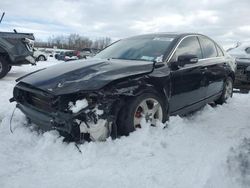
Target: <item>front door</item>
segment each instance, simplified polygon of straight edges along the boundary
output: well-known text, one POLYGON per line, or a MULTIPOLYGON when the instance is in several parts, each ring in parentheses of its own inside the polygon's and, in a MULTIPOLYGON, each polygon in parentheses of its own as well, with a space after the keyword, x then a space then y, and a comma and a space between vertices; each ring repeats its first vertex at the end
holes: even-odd
POLYGON ((188 55, 186 54, 196 55, 200 59, 202 58, 202 54, 200 45, 197 36, 189 36, 184 38, 177 48, 174 54, 169 63, 171 70, 171 89, 170 108, 170 112, 172 113, 185 107, 189 106, 202 100, 206 97, 206 88, 207 90, 205 79, 206 68, 200 62, 192 64, 188 64, 182 67, 178 67, 172 66, 177 60, 179 55, 188 55))

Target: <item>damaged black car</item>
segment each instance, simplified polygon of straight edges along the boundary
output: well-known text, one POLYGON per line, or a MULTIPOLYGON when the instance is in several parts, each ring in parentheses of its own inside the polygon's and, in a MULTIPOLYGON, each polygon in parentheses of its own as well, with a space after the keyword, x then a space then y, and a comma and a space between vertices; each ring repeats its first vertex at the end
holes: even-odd
POLYGON ((18 82, 14 89, 14 96, 10 101, 16 101, 18 107, 26 116, 28 120, 45 130, 58 130, 62 135, 75 141, 83 140, 101 141, 109 137, 116 138, 123 135, 128 135, 133 131, 143 126, 142 118, 156 127, 157 122, 166 122, 170 115, 182 115, 198 109, 208 103, 214 102, 220 104, 224 103, 232 96, 233 84, 235 77, 234 73, 236 65, 233 59, 213 40, 203 35, 197 34, 173 34, 164 33, 160 34, 150 34, 137 36, 117 41, 100 52, 93 59, 79 60, 46 68, 29 74, 17 80, 18 82))

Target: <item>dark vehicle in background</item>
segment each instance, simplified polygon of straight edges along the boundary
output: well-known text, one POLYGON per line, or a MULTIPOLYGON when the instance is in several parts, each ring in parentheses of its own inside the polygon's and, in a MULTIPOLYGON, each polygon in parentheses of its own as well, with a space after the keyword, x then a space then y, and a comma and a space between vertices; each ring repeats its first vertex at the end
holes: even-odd
POLYGON ((10 101, 16 101, 17 107, 25 114, 29 121, 34 123, 44 130, 57 129, 63 136, 74 141, 85 140, 104 140, 108 137, 116 138, 123 135, 127 135, 131 132, 144 126, 141 121, 145 118, 152 126, 157 126, 157 122, 166 122, 170 115, 182 115, 198 109, 208 103, 214 102, 221 105, 232 96, 235 66, 235 61, 216 43, 212 39, 200 34, 163 34, 150 34, 133 37, 117 41, 97 54, 93 59, 81 60, 85 63, 74 62, 62 64, 41 70, 20 78, 14 89, 13 97, 10 101))
POLYGON ((235 89, 239 89, 241 93, 248 93, 250 89, 250 46, 249 42, 245 42, 243 43, 238 43, 236 47, 228 49, 228 53, 233 57, 236 58, 237 68, 235 81, 234 86, 235 89))
POLYGON ((236 75, 235 78, 234 88, 239 89, 240 89, 240 92, 244 93, 248 93, 250 89, 250 58, 236 58, 237 68, 235 75, 236 75))
MULTIPOLYGON (((25 64, 35 64, 35 60, 33 57, 33 53, 34 41, 35 39, 32 33, 17 33, 15 29, 14 32, 0 32, 0 78, 2 78, 7 75, 7 74, 11 69, 12 66, 19 66, 25 64)), ((1 23, 5 14, 6 13, 3 13, 0 19, 0 23, 1 23)))
POLYGON ((78 51, 62 51, 64 52, 60 52, 57 56, 55 56, 56 59, 65 61, 69 61, 76 60, 80 58, 80 52, 78 51))
POLYGON ((34 37, 33 34, 29 33, 22 33, 0 32, 0 78, 2 78, 10 71, 12 66, 19 66, 25 64, 35 64, 35 60, 33 56, 34 37))
POLYGON ((86 59, 88 57, 92 57, 97 54, 100 50, 93 48, 85 48, 79 51, 78 50, 72 51, 74 50, 70 51, 66 51, 60 52, 61 53, 55 55, 55 58, 59 60, 68 61, 70 61, 80 59, 86 59))

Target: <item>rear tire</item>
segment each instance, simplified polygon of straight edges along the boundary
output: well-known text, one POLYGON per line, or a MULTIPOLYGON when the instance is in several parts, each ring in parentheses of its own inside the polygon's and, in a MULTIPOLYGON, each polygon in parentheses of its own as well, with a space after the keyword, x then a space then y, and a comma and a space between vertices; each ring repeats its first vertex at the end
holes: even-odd
POLYGON ((217 104, 222 104, 226 103, 228 99, 232 97, 233 93, 233 79, 231 77, 227 77, 227 78, 224 83, 224 87, 222 93, 222 94, 219 99, 214 102, 217 104))
POLYGON ((7 59, 5 59, 2 57, 0 57, 0 78, 2 78, 7 75, 7 74, 9 71, 9 66, 10 66, 6 60, 7 59))
POLYGON ((128 133, 135 131, 136 129, 141 127, 136 126, 135 120, 138 109, 143 102, 146 101, 147 103, 147 107, 151 108, 150 107, 150 101, 155 102, 151 104, 152 108, 153 109, 149 109, 152 111, 154 110, 154 106, 159 106, 159 113, 158 111, 151 115, 152 121, 149 120, 154 127, 156 125, 151 122, 156 122, 155 121, 155 119, 161 118, 163 123, 167 121, 168 116, 167 112, 167 108, 164 100, 157 94, 153 92, 147 92, 149 93, 144 93, 138 96, 131 98, 130 98, 126 101, 126 105, 123 107, 118 115, 117 128, 118 135, 121 136, 125 135, 126 136, 130 134, 128 133))
POLYGON ((44 55, 40 55, 38 58, 38 61, 46 61, 46 59, 44 55))
POLYGON ((10 72, 10 71, 12 68, 13 67, 9 65, 8 72, 10 72))

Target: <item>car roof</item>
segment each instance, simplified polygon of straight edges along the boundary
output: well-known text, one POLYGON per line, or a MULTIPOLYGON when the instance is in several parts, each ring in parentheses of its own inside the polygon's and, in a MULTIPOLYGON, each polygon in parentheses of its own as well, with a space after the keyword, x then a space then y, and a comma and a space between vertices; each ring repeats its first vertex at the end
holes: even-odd
POLYGON ((178 38, 181 38, 185 36, 192 35, 201 35, 203 34, 195 33, 185 33, 169 32, 163 32, 161 33, 154 33, 139 35, 126 38, 128 39, 141 38, 145 38, 160 37, 178 38))

